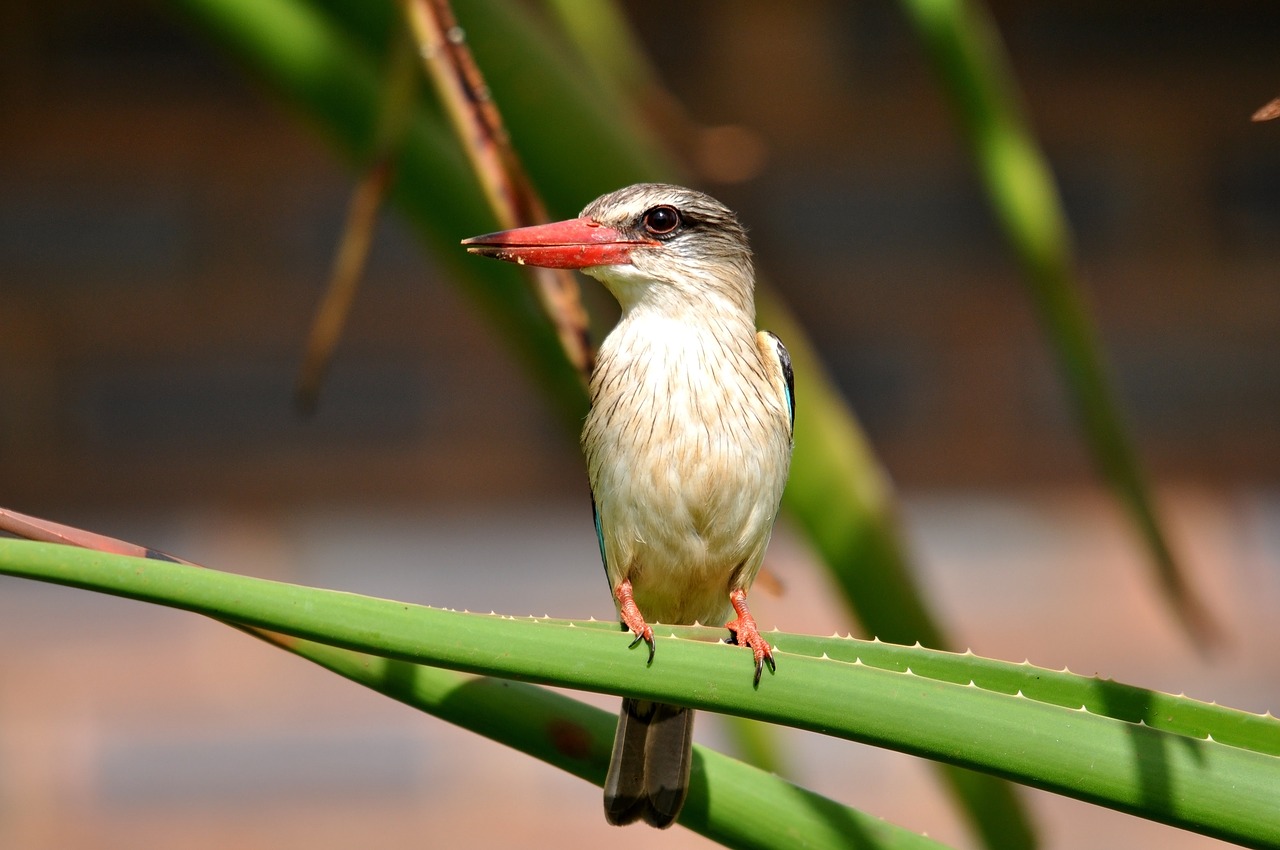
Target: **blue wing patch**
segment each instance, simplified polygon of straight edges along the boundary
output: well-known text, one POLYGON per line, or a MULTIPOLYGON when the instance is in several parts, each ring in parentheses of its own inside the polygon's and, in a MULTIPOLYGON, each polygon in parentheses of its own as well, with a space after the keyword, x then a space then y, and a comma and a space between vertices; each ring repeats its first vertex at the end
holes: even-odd
POLYGON ((605 552, 605 545, 599 511, 596 504, 593 493, 591 493, 591 502, 594 524, 598 542, 602 564, 608 574, 607 558, 605 552))
POLYGON ((794 432, 795 412, 794 379, 792 363, 789 353, 780 339, 771 332, 764 331, 774 344, 775 352, 784 376, 786 389, 786 396, 790 417, 790 423, 794 432))

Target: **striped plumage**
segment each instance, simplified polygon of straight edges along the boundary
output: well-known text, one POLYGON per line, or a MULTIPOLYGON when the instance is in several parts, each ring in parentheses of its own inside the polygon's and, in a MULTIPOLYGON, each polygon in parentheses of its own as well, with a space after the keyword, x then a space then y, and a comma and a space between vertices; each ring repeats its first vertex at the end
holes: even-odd
MULTIPOLYGON (((731 211, 705 194, 668 184, 638 184, 598 198, 574 221, 467 240, 472 250, 522 262, 578 268, 601 281, 621 303, 622 317, 601 346, 591 383, 591 406, 582 435, 602 557, 623 623, 654 649, 647 620, 675 624, 730 622, 738 642, 753 649, 757 674, 773 657, 746 609, 745 596, 762 563, 789 468, 794 407, 789 357, 776 336, 755 330, 754 275, 746 234, 731 211)), ((605 794, 606 817, 614 824, 641 819, 661 828, 675 820, 687 792, 693 712, 683 708, 624 698, 605 794)))

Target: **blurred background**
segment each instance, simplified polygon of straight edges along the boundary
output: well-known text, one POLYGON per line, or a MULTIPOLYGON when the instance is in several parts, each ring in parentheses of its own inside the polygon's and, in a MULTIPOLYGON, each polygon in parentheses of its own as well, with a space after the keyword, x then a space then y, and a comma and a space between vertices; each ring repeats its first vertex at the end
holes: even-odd
MULTIPOLYGON (((688 119, 677 140, 705 188, 741 212, 762 268, 804 321, 899 488, 923 587, 954 633, 977 653, 1115 678, 1258 711, 1280 711, 1277 610, 1280 589, 1280 123, 1250 124, 1249 115, 1280 92, 1280 8, 1268 2, 993 3, 993 9, 1076 230, 1082 275, 1135 437, 1159 492, 1170 534, 1230 640, 1210 657, 1190 647, 1155 596, 1137 540, 1093 475, 1050 356, 946 105, 897 6, 890 3, 623 4, 688 119)), ((0 10, 0 505, 165 549, 216 568, 451 607, 564 617, 613 616, 597 558, 579 449, 504 345, 393 215, 383 217, 364 286, 316 416, 296 416, 290 400, 307 327, 341 229, 353 179, 308 128, 159 5, 121 0, 13 1, 0 10)), ((671 848, 709 846, 691 833, 611 832, 599 812, 599 789, 355 687, 207 620, 84 593, 0 578, 0 848, 88 848, 570 845, 621 840, 671 848)), ((962 847, 973 846, 926 768, 914 758, 783 732, 793 777, 837 799, 962 847)), ((854 628, 807 552, 783 523, 768 559, 785 592, 753 595, 761 625, 821 633, 854 628)), ((1046 847, 1215 847, 1220 843, 1030 791, 1046 847)), ((717 722, 705 717, 698 737, 723 743, 717 722)))

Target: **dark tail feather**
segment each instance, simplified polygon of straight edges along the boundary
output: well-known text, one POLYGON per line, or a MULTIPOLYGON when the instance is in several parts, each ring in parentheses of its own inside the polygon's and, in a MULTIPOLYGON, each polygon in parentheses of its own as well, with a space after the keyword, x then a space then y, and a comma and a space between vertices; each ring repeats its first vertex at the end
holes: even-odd
POLYGON ((694 712, 690 709, 644 700, 623 698, 612 756, 604 788, 605 819, 612 825, 625 825, 641 819, 654 827, 665 828, 677 818, 687 796, 691 761, 691 744, 694 712))

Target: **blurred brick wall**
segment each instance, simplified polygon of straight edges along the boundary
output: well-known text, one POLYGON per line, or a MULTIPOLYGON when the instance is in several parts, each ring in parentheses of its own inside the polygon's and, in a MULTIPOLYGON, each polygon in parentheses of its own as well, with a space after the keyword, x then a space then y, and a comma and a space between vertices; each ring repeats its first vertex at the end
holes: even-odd
MULTIPOLYGON (((1131 536, 1097 495, 1001 498, 972 490, 1092 482, 1044 345, 948 116, 910 35, 892 4, 628 4, 665 80, 705 132, 676 132, 710 189, 743 211, 763 270, 797 307, 903 489, 926 588, 962 641, 982 653, 1078 669, 1275 713, 1275 602, 1280 590, 1280 352, 1280 125, 1249 125, 1251 111, 1280 92, 1274 41, 1280 10, 1265 3, 996 4, 1030 111, 1054 161, 1079 238, 1083 275, 1144 453, 1163 482, 1193 482, 1165 503, 1200 590, 1230 624, 1235 644, 1208 663, 1182 643, 1150 588, 1131 536)), ((380 229, 369 275, 317 418, 299 421, 289 409, 293 375, 352 182, 312 136, 181 28, 141 2, 17 2, 0 6, 0 503, 156 545, 220 568, 443 605, 574 616, 608 616, 577 450, 497 341, 392 217, 380 229), (510 510, 536 498, 542 513, 510 510)), ((654 838, 604 827, 596 789, 317 672, 211 622, 132 603, 7 579, 0 589, 0 847, 22 850, 168 847, 577 846, 654 838)), ((799 734, 784 737, 797 777, 820 791, 964 847, 964 832, 920 763, 897 755, 799 734)), ((1216 842, 1033 792, 1048 846, 1218 847, 1216 842)), ((803 550, 782 531, 769 557, 788 593, 756 601, 761 621, 813 632, 851 628, 803 550)), ((689 832, 671 830, 661 846, 707 846, 689 832)))
MULTIPOLYGON (((183 29, 142 3, 6 4, 0 134, 0 471, 9 504, 186 499, 281 501, 335 498, 472 499, 582 490, 576 452, 502 348, 392 217, 381 227, 368 278, 317 419, 302 422, 289 409, 291 380, 344 211, 351 180, 308 133, 183 29)), ((629 7, 663 77, 701 127, 733 127, 728 135, 680 135, 682 150, 709 163, 703 184, 740 208, 753 233, 760 265, 804 318, 898 479, 911 487, 1091 481, 1042 337, 978 190, 955 129, 905 24, 890 5, 824 3, 789 5, 720 2, 672 8, 629 7), (738 183, 718 182, 715 164, 736 150, 738 183)), ((1273 42, 1280 11, 1264 3, 999 4, 997 8, 1033 118, 1056 167, 1079 238, 1082 274, 1145 456, 1164 480, 1271 481, 1280 470, 1280 286, 1280 125, 1250 125, 1249 113, 1277 92, 1273 42)))

